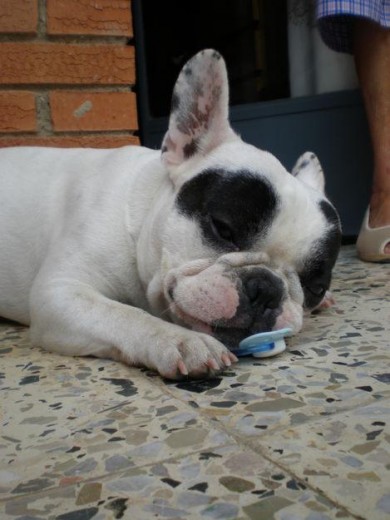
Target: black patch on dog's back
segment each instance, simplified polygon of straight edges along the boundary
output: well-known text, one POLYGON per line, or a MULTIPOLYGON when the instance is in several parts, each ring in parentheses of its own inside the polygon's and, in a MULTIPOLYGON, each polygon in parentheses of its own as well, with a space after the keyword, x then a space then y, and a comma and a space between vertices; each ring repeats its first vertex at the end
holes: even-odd
POLYGON ((227 171, 220 169, 214 170, 205 170, 183 185, 177 197, 176 203, 180 213, 198 221, 204 238, 206 242, 221 251, 231 251, 248 249, 259 235, 265 234, 277 210, 278 204, 278 198, 270 183, 265 179, 246 170, 234 171, 227 171))

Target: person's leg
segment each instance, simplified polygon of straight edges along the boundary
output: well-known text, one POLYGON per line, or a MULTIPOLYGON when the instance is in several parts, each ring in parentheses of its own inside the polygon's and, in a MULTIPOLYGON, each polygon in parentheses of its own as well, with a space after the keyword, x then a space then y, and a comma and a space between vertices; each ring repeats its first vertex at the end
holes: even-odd
MULTIPOLYGON (((364 19, 358 19, 355 26, 354 41, 354 48, 355 60, 365 105, 366 112, 369 124, 373 148, 374 160, 373 182, 370 203, 370 215, 369 226, 375 228, 390 225, 390 29, 383 28, 379 25, 364 19)), ((390 254, 390 242, 385 249, 385 254, 390 254)))

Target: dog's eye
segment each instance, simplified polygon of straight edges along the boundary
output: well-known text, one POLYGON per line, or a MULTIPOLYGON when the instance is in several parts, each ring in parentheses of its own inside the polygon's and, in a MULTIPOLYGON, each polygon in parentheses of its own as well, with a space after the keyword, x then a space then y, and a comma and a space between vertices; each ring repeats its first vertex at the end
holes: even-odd
POLYGON ((324 295, 326 291, 326 289, 323 285, 319 284, 313 284, 306 288, 312 293, 312 294, 318 297, 320 297, 324 295))
POLYGON ((217 218, 213 217, 211 217, 211 225, 214 232, 218 237, 219 238, 226 242, 228 242, 235 245, 234 242, 234 233, 230 225, 217 218))

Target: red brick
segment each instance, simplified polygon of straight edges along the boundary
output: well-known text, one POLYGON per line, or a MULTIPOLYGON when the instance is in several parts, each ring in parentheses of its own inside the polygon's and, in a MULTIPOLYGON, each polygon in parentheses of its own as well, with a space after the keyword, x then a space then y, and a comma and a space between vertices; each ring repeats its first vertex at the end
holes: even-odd
POLYGON ((130 0, 47 0, 47 32, 51 35, 107 35, 132 37, 131 3, 130 0))
POLYGON ((36 120, 35 97, 33 93, 20 91, 4 91, 0 93, 0 132, 24 132, 29 131, 34 132, 36 129, 36 120))
POLYGON ((130 46, 111 44, 95 44, 33 43, 22 42, 12 43, 5 42, 0 44, 0 84, 107 84, 111 85, 118 84, 133 84, 135 80, 135 65, 134 48, 130 46))
POLYGON ((15 33, 36 34, 37 30, 38 12, 38 8, 37 6, 38 0, 0 0, 0 33, 15 33))
POLYGON ((136 101, 135 94, 131 92, 99 92, 55 91, 50 93, 50 103, 53 129, 56 131, 87 131, 110 130, 133 130, 138 128, 137 122, 136 101))
POLYGON ((23 146, 42 146, 70 148, 76 147, 97 148, 112 148, 130 145, 139 145, 139 138, 135 136, 120 134, 122 135, 98 135, 88 136, 84 135, 74 136, 48 136, 42 137, 34 136, 0 137, 0 147, 23 146))

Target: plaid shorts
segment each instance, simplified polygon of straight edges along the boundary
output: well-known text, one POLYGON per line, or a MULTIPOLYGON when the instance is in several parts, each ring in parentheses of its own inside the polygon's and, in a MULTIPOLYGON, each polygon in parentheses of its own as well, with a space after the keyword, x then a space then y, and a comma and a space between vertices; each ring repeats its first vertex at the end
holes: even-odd
POLYGON ((322 38, 327 45, 335 51, 353 53, 353 24, 355 17, 361 17, 369 19, 379 24, 384 27, 390 28, 390 0, 317 0, 316 14, 319 28, 322 38))

